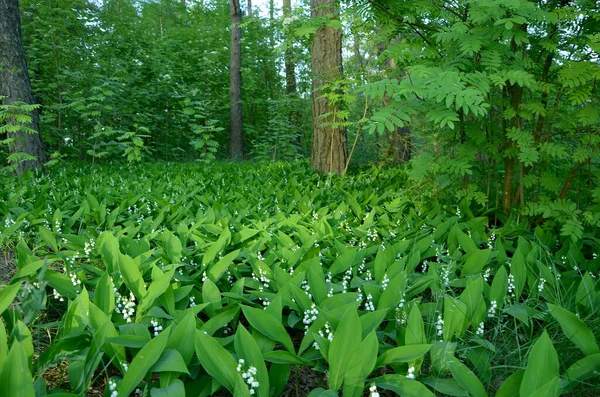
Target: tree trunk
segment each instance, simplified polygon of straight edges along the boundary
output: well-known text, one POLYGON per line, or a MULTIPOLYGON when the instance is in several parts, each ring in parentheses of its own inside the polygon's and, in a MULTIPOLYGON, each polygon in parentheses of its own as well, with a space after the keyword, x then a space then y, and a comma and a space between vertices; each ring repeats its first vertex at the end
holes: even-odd
MULTIPOLYGON (((9 104, 20 101, 34 105, 35 101, 28 73, 28 66, 26 60, 21 32, 19 7, 18 0, 0 0, 0 96, 7 97, 1 100, 3 104, 9 104)), ((46 160, 40 132, 39 110, 35 109, 31 114, 32 122, 28 127, 35 132, 31 134, 21 131, 8 134, 8 138, 17 138, 15 142, 9 146, 9 154, 23 152, 35 157, 35 160, 20 162, 17 167, 16 172, 20 174, 26 170, 42 165, 46 160)))
POLYGON ((230 0, 231 32, 230 75, 230 104, 231 108, 230 117, 230 158, 239 160, 243 158, 243 138, 241 90, 242 92, 241 67, 241 13, 239 0, 230 0))
POLYGON ((251 0, 247 0, 247 14, 248 16, 252 16, 252 2, 251 0))
MULTIPOLYGON (((291 43, 287 43, 284 54, 285 73, 286 79, 286 94, 291 95, 296 95, 296 85, 295 66, 293 60, 293 51, 292 47, 291 43)), ((290 17, 292 12, 291 4, 291 0, 283 0, 283 12, 284 18, 290 17)), ((286 39, 290 40, 291 36, 286 39)))
MULTIPOLYGON (((313 122, 312 145, 311 166, 319 172, 336 173, 342 173, 345 168, 348 155, 346 131, 339 125, 342 120, 336 119, 336 108, 330 104, 328 99, 323 97, 322 86, 342 78, 342 34, 340 29, 335 29, 330 26, 323 25, 315 32, 311 48, 312 72, 312 116, 313 122)), ((315 19, 325 17, 338 17, 339 6, 336 0, 311 0, 311 17, 315 19)))

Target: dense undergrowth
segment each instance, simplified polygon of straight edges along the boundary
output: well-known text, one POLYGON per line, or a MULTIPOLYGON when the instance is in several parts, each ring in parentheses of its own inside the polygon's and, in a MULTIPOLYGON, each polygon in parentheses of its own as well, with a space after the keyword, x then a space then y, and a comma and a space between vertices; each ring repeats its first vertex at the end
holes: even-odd
POLYGON ((120 166, 64 167, 50 176, 29 174, 20 179, 5 179, 0 194, 0 247, 6 262, 14 258, 16 268, 0 291, 0 395, 39 396, 60 393, 64 396, 98 390, 106 396, 208 396, 226 389, 234 395, 299 395, 309 378, 313 396, 397 394, 403 396, 552 396, 570 392, 581 396, 599 393, 600 352, 596 335, 600 332, 598 275, 600 265, 598 236, 591 231, 578 238, 559 235, 560 225, 541 224, 531 230, 526 221, 494 226, 467 203, 439 202, 406 188, 406 172, 399 169, 372 169, 336 178, 313 173, 305 163, 277 164, 148 164, 125 170, 120 166), (48 373, 65 367, 63 382, 50 382, 48 373))

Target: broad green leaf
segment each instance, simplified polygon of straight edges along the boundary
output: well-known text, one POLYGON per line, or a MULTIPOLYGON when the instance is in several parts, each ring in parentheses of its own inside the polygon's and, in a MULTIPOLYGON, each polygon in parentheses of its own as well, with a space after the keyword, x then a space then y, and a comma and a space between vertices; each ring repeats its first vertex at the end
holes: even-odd
POLYGON ((1 319, 0 322, 0 371, 2 370, 2 366, 8 354, 8 344, 6 330, 4 323, 1 319))
POLYGON ((520 388, 520 396, 527 397, 531 396, 549 382, 553 381, 559 374, 559 366, 558 357, 551 340, 545 330, 533 346, 528 356, 528 361, 520 388))
POLYGON ((275 350, 263 354, 263 358, 267 361, 274 363, 281 364, 294 364, 307 366, 311 366, 313 364, 309 361, 305 360, 301 358, 296 355, 284 350, 275 350))
POLYGON ((114 289, 112 281, 108 273, 105 272, 100 278, 97 283, 93 301, 95 305, 103 311, 106 315, 111 315, 115 308, 115 300, 114 289))
POLYGON ((104 264, 109 273, 112 274, 119 268, 119 257, 120 259, 119 243, 115 236, 109 231, 105 231, 100 234, 97 239, 97 249, 100 254, 104 264))
POLYGON ((235 350, 239 358, 244 359, 246 364, 256 368, 256 379, 260 386, 257 390, 259 396, 269 397, 269 378, 268 371, 262 356, 260 348, 250 333, 246 330, 244 326, 240 324, 237 330, 234 341, 235 350))
POLYGON ((32 375, 29 368, 29 364, 25 350, 19 341, 14 341, 6 358, 6 362, 4 362, 0 374, 0 396, 35 397, 32 375))
POLYGON ((460 386, 469 391, 470 396, 475 397, 487 397, 487 392, 486 394, 485 388, 481 382, 473 372, 456 358, 450 361, 449 367, 453 377, 458 382, 460 386))
POLYGON ((388 308, 393 308, 397 307, 401 300, 404 296, 406 285, 406 273, 403 271, 395 277, 389 282, 387 287, 382 293, 377 306, 377 310, 388 308))
POLYGON ((153 277, 156 273, 156 277, 150 285, 138 307, 138 313, 144 314, 147 309, 153 304, 155 300, 167 290, 175 273, 175 269, 173 269, 168 272, 163 274, 157 267, 153 267, 156 271, 155 273, 153 270, 153 277))
POLYGON ((241 250, 236 250, 229 253, 221 258, 217 263, 210 267, 207 274, 213 281, 217 282, 222 276, 229 268, 233 262, 233 260, 237 258, 241 250))
POLYGON ((422 380, 424 384, 431 387, 435 390, 443 395, 446 395, 456 397, 468 397, 471 395, 466 390, 461 387, 455 379, 451 378, 447 379, 437 378, 427 378, 422 380))
POLYGON ((165 349, 156 363, 150 368, 149 372, 176 372, 181 373, 190 374, 188 370, 185 362, 183 358, 180 353, 176 350, 172 349, 165 349))
POLYGON ((339 395, 336 391, 332 390, 326 390, 322 388, 319 387, 311 391, 307 396, 308 397, 339 397, 339 395))
POLYGON ((0 314, 2 314, 10 305, 13 301, 17 294, 21 285, 21 281, 20 283, 13 284, 3 287, 0 291, 0 314))
POLYGON ((159 360, 163 353, 168 340, 171 328, 167 328, 149 342, 136 354, 123 378, 119 387, 119 395, 127 396, 136 388, 153 365, 159 360))
POLYGON ((587 326, 576 316, 564 308, 548 303, 550 313, 559 323, 563 331, 569 340, 570 340, 586 355, 596 354, 600 352, 598 345, 595 340, 595 336, 587 326))
POLYGON ((291 353, 295 353, 294 347, 289 335, 281 323, 270 314, 263 310, 254 308, 247 306, 241 306, 244 315, 252 327, 264 335, 275 341, 280 343, 291 353))
POLYGON ((394 375, 385 375, 373 380, 373 383, 378 387, 383 389, 392 391, 398 395, 404 397, 436 397, 425 385, 418 381, 407 379, 406 376, 393 374, 394 375))
POLYGON ((444 298, 444 314, 443 318, 444 322, 443 327, 443 339, 448 342, 454 335, 460 338, 467 313, 467 309, 466 304, 456 299, 446 295, 444 298))
POLYGON ((163 235, 164 242, 166 254, 170 261, 173 263, 180 261, 181 257, 182 245, 181 240, 174 234, 171 231, 167 230, 163 235))
POLYGON ((407 325, 405 335, 405 345, 421 345, 426 344, 427 339, 426 336, 422 316, 417 304, 413 304, 407 319, 407 325))
POLYGON ((508 276, 506 270, 504 266, 500 266, 494 277, 490 290, 490 301, 495 301, 498 309, 501 309, 503 304, 504 298, 506 295, 508 287, 508 276))
POLYGON ((347 368, 344 379, 343 396, 362 396, 364 388, 364 383, 374 368, 376 363, 378 348, 378 340, 375 331, 371 331, 361 343, 355 352, 350 361, 347 368))
POLYGON ((175 381, 165 388, 152 388, 150 391, 150 397, 185 397, 186 395, 184 384, 181 380, 177 379, 175 381))
POLYGON ((242 377, 236 372, 237 362, 229 352, 218 343, 215 339, 199 330, 196 333, 195 344, 196 354, 206 372, 217 380, 221 384, 226 387, 229 391, 233 393, 237 382, 242 377))
POLYGON ((53 252, 57 252, 58 250, 56 239, 53 232, 52 232, 44 226, 40 226, 38 229, 40 236, 42 239, 48 246, 53 252))
POLYGON ((468 257, 461 271, 461 277, 463 277, 480 273, 485 265, 486 265, 491 255, 491 251, 489 249, 480 250, 471 252, 468 257))
POLYGON ((131 257, 121 254, 119 257, 118 266, 124 281, 127 287, 131 290, 138 300, 142 300, 146 293, 146 290, 143 277, 139 269, 131 257))
POLYGON ((226 227, 223 231, 217 241, 210 246, 206 251, 204 255, 202 260, 205 265, 210 265, 219 252, 223 252, 222 251, 231 239, 231 235, 230 231, 226 227))
POLYGON ((426 344, 424 345, 411 345, 396 347, 383 352, 377 359, 376 367, 379 368, 395 362, 412 362, 422 357, 431 349, 432 345, 430 344, 426 344))
POLYGON ((196 327, 195 318, 192 311, 188 310, 181 321, 175 327, 171 333, 165 349, 174 349, 178 351, 183 358, 186 365, 189 364, 194 352, 195 347, 190 341, 195 338, 196 327))
POLYGON ((211 279, 207 278, 203 283, 202 292, 202 298, 204 303, 211 303, 206 309, 209 316, 214 316, 214 312, 222 307, 221 293, 218 287, 211 279))
POLYGON ((561 387, 563 393, 569 390, 587 380, 593 378, 598 378, 600 374, 600 353, 596 353, 580 359, 569 367, 564 375, 561 387))
POLYGON ((357 264, 362 260, 357 253, 358 248, 352 247, 346 249, 339 257, 338 256, 328 270, 334 276, 340 273, 344 272, 349 268, 357 264))
POLYGON ((497 392, 496 397, 520 397, 520 388, 525 371, 526 370, 519 370, 508 377, 504 381, 497 392))
POLYGON ((465 303, 467 311, 466 314, 467 319, 475 328, 485 318, 487 310, 486 309, 483 297, 483 278, 480 276, 471 281, 467 281, 467 286, 462 293, 459 298, 461 302, 465 303))
POLYGON ((328 353, 329 359, 329 369, 328 378, 330 388, 336 391, 341 387, 350 360, 361 342, 361 337, 362 333, 360 319, 356 310, 353 306, 349 306, 342 317, 339 324, 335 330, 328 353))

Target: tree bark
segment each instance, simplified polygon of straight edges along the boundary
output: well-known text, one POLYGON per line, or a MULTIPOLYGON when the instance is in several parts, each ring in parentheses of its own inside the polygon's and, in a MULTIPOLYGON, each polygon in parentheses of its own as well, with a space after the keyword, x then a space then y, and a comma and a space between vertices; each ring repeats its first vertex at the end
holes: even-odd
MULTIPOLYGON (((32 105, 36 103, 34 97, 28 72, 28 67, 25 55, 21 31, 19 5, 18 0, 0 0, 0 96, 7 97, 1 100, 3 104, 10 104, 21 101, 32 105)), ((9 154, 23 152, 35 157, 36 160, 20 162, 15 170, 19 174, 28 169, 36 168, 45 162, 46 158, 40 132, 39 110, 35 109, 31 114, 32 122, 28 127, 37 132, 32 135, 22 131, 8 134, 8 138, 16 138, 15 143, 9 146, 9 154)))
POLYGON ((243 137, 242 114, 242 97, 241 58, 241 13, 239 0, 230 0, 231 32, 230 72, 230 105, 231 109, 230 114, 230 158, 240 160, 243 158, 243 137))
POLYGON ((247 14, 248 16, 252 16, 252 2, 251 0, 247 0, 247 14))
MULTIPOLYGON (((295 95, 297 89, 296 85, 295 66, 293 60, 293 50, 290 42, 285 48, 284 55, 285 72, 286 80, 286 94, 291 95, 295 95)), ((284 18, 290 17, 292 13, 291 0, 283 0, 283 12, 284 18)), ((292 37, 287 37, 288 41, 292 37)))
MULTIPOLYGON (((333 173, 342 173, 345 168, 348 155, 346 132, 344 128, 339 126, 340 120, 336 118, 336 109, 323 95, 322 86, 342 78, 342 33, 340 29, 335 29, 327 25, 323 25, 315 32, 311 48, 312 72, 312 115, 313 123, 312 144, 311 167, 320 172, 333 173)), ((311 17, 315 19, 323 17, 337 17, 339 12, 339 5, 336 0, 311 0, 311 17)))

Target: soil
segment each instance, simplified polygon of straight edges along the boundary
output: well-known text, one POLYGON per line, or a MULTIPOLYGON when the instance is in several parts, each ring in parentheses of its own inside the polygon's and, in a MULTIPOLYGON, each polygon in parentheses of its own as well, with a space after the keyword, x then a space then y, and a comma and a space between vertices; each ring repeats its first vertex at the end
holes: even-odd
POLYGON ((7 251, 0 251, 0 285, 8 284, 16 272, 17 271, 16 266, 14 262, 15 258, 14 253, 9 250, 7 251))

